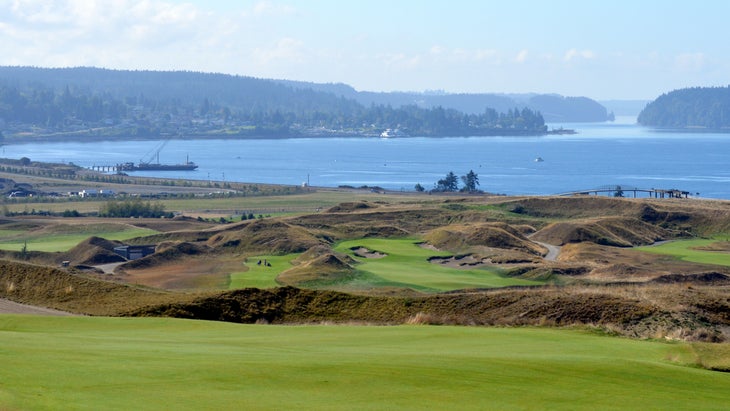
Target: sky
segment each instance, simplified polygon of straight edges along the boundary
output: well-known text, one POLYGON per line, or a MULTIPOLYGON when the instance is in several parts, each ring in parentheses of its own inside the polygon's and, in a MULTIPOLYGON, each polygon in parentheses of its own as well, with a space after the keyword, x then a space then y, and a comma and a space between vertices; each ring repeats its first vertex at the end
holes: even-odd
POLYGON ((184 70, 323 83, 345 83, 361 91, 442 91, 452 93, 555 93, 568 96, 585 96, 599 100, 624 99, 650 100, 674 89, 701 86, 727 86, 730 82, 730 1, 722 0, 599 0, 363 0, 57 0, 0 0, 0 66, 68 67, 89 66, 114 69, 149 70, 184 70))

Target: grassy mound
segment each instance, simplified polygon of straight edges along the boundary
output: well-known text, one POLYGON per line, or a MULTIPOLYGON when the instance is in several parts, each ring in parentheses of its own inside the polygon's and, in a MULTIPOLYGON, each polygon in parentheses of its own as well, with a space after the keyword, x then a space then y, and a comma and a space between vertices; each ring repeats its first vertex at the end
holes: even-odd
POLYGON ((505 223, 484 223, 467 225, 455 224, 436 229, 425 235, 424 239, 430 244, 438 248, 455 252, 461 252, 469 249, 474 246, 480 246, 521 251, 533 255, 543 255, 547 252, 543 247, 530 241, 518 230, 505 223))
POLYGON ((559 245, 582 242, 592 242, 597 244, 624 247, 652 244, 657 241, 663 240, 671 237, 671 233, 664 229, 633 218, 611 217, 611 218, 565 221, 551 224, 539 231, 532 237, 534 240, 559 245))
POLYGON ((93 236, 83 241, 63 255, 66 260, 70 261, 72 265, 96 265, 126 261, 123 257, 113 252, 114 248, 122 244, 121 242, 108 240, 93 236))
POLYGON ((601 196, 577 196, 575 197, 533 197, 511 201, 503 203, 503 207, 515 213, 533 217, 556 219, 574 219, 613 216, 637 216, 643 208, 643 203, 631 199, 613 198, 601 196))
POLYGON ((187 296, 172 294, 98 279, 80 274, 75 274, 48 267, 5 261, 0 261, 0 297, 23 303, 83 314, 96 315, 117 315, 122 312, 165 301, 175 301, 186 300, 187 296))
POLYGON ((165 242, 156 247, 155 253, 142 258, 125 263, 122 267, 124 269, 136 269, 154 267, 158 267, 169 263, 176 262, 182 258, 189 256, 196 256, 209 253, 211 249, 205 245, 201 244, 186 242, 165 242))
POLYGON ((350 281, 356 276, 357 272, 351 264, 355 262, 348 256, 338 255, 331 252, 319 255, 311 259, 306 260, 299 258, 297 265, 281 273, 277 277, 277 282, 287 285, 294 286, 316 287, 336 284, 350 281))
POLYGON ((276 220, 263 219, 237 225, 234 229, 230 229, 212 236, 206 243, 211 247, 227 251, 246 251, 250 253, 283 254, 303 252, 318 245, 323 244, 323 241, 317 238, 306 229, 276 220))
POLYGON ((459 325, 539 325, 562 326, 591 325, 624 335, 645 338, 664 338, 716 342, 728 338, 722 333, 730 324, 730 302, 713 288, 690 288, 677 284, 630 285, 625 284, 621 287, 599 287, 589 290, 578 286, 532 289, 502 289, 486 292, 461 292, 418 297, 382 297, 357 295, 325 290, 308 290, 286 287, 266 290, 244 289, 196 299, 192 302, 165 304, 135 310, 128 315, 139 316, 165 316, 245 323, 263 322, 284 324, 322 322, 349 323, 400 324, 413 321, 418 315, 420 323, 459 325))
POLYGON ((362 296, 330 291, 306 290, 288 287, 267 290, 247 289, 223 293, 215 297, 203 298, 187 304, 171 304, 137 310, 132 315, 141 316, 154 315, 248 323, 264 321, 274 323, 304 323, 324 321, 343 322, 359 321, 386 324, 402 324, 419 313, 427 314, 433 324, 532 325, 543 325, 610 324, 616 327, 627 327, 649 317, 657 311, 657 307, 632 299, 606 293, 583 293, 570 290, 506 290, 490 293, 455 294, 416 298, 374 297, 362 296))
POLYGON ((361 210, 369 209, 377 207, 376 205, 363 201, 358 202, 349 202, 341 203, 326 210, 326 212, 331 213, 351 212, 361 210))
MULTIPOLYGON (((623 248, 604 246, 593 243, 571 243, 562 247, 559 259, 562 264, 576 264, 583 265, 590 269, 586 274, 586 278, 592 281, 621 283, 626 281, 633 282, 651 281, 663 276, 691 276, 714 271, 730 275, 730 268, 716 266, 689 261, 682 261, 673 254, 666 255, 654 252, 649 253, 644 251, 654 251, 662 246, 637 249, 633 248, 623 248)), ((666 245, 675 244, 674 241, 666 245)))
POLYGON ((309 249, 290 262, 294 267, 285 270, 276 277, 277 283, 291 286, 314 287, 337 284, 351 280, 356 275, 356 271, 353 267, 357 262, 347 255, 342 253, 334 252, 329 246, 319 245, 309 249))
POLYGON ((289 223, 312 230, 321 230, 340 239, 372 237, 378 236, 401 237, 427 231, 448 224, 461 216, 432 204, 409 204, 379 205, 375 209, 362 209, 356 212, 320 213, 286 219, 289 223))
POLYGON ((305 252, 301 254, 291 262, 294 265, 304 264, 309 262, 320 257, 330 255, 334 255, 346 265, 353 265, 357 263, 357 262, 347 255, 342 253, 334 252, 330 246, 324 245, 319 245, 309 249, 305 252))

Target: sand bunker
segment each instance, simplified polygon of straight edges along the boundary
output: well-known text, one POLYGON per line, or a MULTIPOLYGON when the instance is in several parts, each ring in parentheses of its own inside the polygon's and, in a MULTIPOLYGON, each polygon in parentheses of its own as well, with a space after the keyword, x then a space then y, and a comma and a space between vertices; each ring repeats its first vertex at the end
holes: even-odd
POLYGON ((359 257, 366 258, 371 258, 376 259, 383 258, 387 256, 387 254, 376 251, 374 251, 364 247, 356 247, 351 249, 355 255, 359 257))
POLYGON ((76 314, 43 307, 35 306, 19 303, 5 299, 0 299, 0 314, 14 314, 54 316, 71 316, 76 314))
POLYGON ((464 256, 438 257, 433 257, 429 259, 430 263, 438 264, 453 268, 471 269, 494 263, 489 258, 476 258, 472 255, 466 255, 464 256))
POLYGON ((418 243, 418 245, 421 249, 422 248, 435 251, 441 251, 441 250, 434 246, 426 242, 421 242, 423 243, 418 243))

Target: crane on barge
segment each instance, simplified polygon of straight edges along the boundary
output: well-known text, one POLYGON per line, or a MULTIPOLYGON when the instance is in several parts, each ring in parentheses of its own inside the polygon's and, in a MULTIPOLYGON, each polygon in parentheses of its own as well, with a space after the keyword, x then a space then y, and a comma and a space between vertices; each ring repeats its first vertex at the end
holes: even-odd
POLYGON ((119 171, 193 171, 199 167, 193 162, 191 162, 186 156, 186 162, 181 164, 161 164, 159 160, 159 155, 162 149, 166 146, 170 139, 168 138, 161 143, 161 144, 151 151, 151 156, 149 152, 145 158, 146 159, 141 159, 137 165, 131 162, 121 164, 117 167, 119 171))

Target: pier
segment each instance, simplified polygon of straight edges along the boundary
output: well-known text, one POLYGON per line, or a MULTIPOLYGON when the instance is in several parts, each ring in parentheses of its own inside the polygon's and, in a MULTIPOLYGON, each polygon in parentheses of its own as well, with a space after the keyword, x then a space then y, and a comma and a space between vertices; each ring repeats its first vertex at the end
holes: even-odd
POLYGON ((618 197, 630 197, 637 198, 642 193, 646 193, 648 198, 689 198, 690 192, 676 189, 640 188, 621 185, 609 185, 591 189, 567 192, 558 194, 556 195, 565 196, 594 195, 604 195, 618 197))

